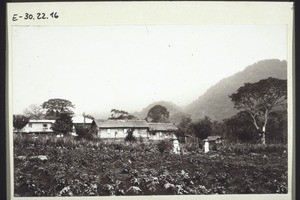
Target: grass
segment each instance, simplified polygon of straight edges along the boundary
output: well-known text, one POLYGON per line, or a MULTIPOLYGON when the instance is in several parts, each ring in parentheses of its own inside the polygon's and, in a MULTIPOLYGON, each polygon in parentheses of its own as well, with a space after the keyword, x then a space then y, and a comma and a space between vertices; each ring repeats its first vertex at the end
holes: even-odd
POLYGON ((220 147, 218 151, 212 151, 206 154, 191 145, 187 145, 183 155, 174 155, 165 150, 160 152, 158 143, 127 143, 121 142, 77 140, 71 137, 58 138, 52 137, 43 137, 34 138, 26 136, 15 135, 14 140, 14 188, 15 196, 93 196, 116 195, 161 195, 184 194, 230 194, 253 193, 287 193, 287 162, 286 145, 226 144, 220 147), (31 156, 46 155, 49 159, 45 161, 31 159, 31 156))

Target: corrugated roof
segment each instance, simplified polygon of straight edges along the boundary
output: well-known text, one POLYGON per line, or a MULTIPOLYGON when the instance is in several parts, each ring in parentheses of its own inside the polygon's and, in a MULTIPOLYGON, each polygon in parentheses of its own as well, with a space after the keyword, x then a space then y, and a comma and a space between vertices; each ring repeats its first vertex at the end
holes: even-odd
POLYGON ((176 131, 179 129, 172 123, 149 123, 149 130, 152 131, 176 131))
POLYGON ((94 120, 97 125, 104 122, 105 121, 107 120, 105 119, 96 119, 94 120))
POLYGON ((40 120, 31 120, 33 119, 29 120, 29 123, 53 123, 56 121, 54 120, 44 120, 46 119, 40 120))
POLYGON ((99 128, 148 128, 149 126, 149 124, 144 120, 107 120, 103 121, 99 120, 95 120, 96 123, 99 128))
POLYGON ((207 139, 204 140, 209 141, 214 141, 219 139, 223 139, 222 138, 221 136, 208 136, 207 139))

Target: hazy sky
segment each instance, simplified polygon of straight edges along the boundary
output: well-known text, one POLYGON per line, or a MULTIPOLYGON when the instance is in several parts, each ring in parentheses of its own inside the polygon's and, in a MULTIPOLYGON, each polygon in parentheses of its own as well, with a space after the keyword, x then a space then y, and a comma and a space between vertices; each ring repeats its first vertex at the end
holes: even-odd
POLYGON ((214 26, 200 25, 198 26, 14 26, 12 30, 13 72, 13 113, 22 113, 25 108, 32 104, 41 104, 51 98, 61 98, 70 100, 76 107, 75 112, 80 114, 84 111, 88 113, 96 113, 107 112, 114 108, 126 110, 130 112, 140 110, 154 101, 171 101, 181 106, 187 105, 204 93, 208 88, 222 79, 244 69, 245 67, 263 59, 276 58, 282 60, 287 60, 287 35, 285 26, 260 25, 244 26, 214 26))

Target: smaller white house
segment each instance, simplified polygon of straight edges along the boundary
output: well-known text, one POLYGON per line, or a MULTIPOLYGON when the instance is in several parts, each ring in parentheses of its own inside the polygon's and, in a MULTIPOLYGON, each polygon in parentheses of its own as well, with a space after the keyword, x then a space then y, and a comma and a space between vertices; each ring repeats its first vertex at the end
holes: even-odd
POLYGON ((53 133, 53 130, 51 128, 55 121, 56 120, 29 120, 29 122, 22 128, 20 132, 29 133, 53 133))
POLYGON ((175 132, 179 129, 172 123, 149 123, 150 140, 158 140, 173 139, 177 139, 177 137, 175 136, 175 132))

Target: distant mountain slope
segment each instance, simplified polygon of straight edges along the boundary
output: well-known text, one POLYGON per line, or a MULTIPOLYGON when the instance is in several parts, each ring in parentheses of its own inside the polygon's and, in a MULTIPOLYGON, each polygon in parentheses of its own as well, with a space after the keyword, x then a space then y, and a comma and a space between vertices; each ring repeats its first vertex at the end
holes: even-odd
POLYGON ((205 116, 209 116, 212 120, 221 120, 229 117, 237 113, 236 109, 234 109, 233 104, 228 96, 236 91, 240 87, 244 85, 244 83, 248 82, 253 83, 266 78, 271 77, 283 79, 287 79, 287 62, 274 59, 260 61, 247 67, 242 71, 235 74, 229 77, 223 79, 215 85, 211 87, 201 96, 196 100, 184 108, 183 112, 190 114, 193 120, 201 119, 205 116))
POLYGON ((157 101, 152 103, 146 107, 145 107, 142 111, 138 112, 131 113, 135 116, 141 119, 145 119, 149 110, 156 105, 161 105, 165 107, 166 107, 169 112, 169 117, 171 121, 171 122, 178 123, 181 119, 182 116, 185 115, 182 110, 182 108, 171 102, 163 101, 157 101))

